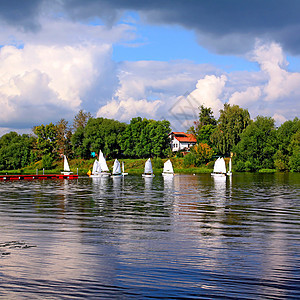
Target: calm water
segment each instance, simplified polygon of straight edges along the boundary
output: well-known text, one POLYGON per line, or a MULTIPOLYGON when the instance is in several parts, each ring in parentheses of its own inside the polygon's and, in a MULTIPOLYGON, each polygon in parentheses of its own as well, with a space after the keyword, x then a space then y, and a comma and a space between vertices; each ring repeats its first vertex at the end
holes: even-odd
POLYGON ((157 175, 154 179, 144 179, 139 176, 127 176, 123 179, 100 179, 80 178, 76 180, 61 180, 0 182, 0 299, 75 299, 79 298, 124 299, 166 298, 235 299, 300 299, 300 174, 234 174, 232 179, 216 180, 205 174, 197 176, 188 175, 176 176, 169 181, 157 175))

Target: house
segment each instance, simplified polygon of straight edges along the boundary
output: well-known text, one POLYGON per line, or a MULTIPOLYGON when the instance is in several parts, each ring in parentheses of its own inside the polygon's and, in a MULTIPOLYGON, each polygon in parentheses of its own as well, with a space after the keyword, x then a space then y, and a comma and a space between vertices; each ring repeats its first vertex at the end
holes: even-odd
POLYGON ((196 139, 194 136, 194 135, 182 132, 172 132, 169 134, 171 142, 171 148, 172 152, 176 152, 182 150, 189 150, 192 146, 196 144, 196 139))

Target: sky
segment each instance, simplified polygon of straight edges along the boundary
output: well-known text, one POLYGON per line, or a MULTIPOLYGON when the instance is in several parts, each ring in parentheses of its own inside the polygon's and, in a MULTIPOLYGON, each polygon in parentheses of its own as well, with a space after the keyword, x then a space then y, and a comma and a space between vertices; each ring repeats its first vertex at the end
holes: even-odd
POLYGON ((162 1, 118 0, 12 0, 0 1, 0 135, 12 131, 29 134, 34 126, 58 122, 63 118, 71 122, 81 108, 95 117, 111 118, 128 123, 134 117, 140 116, 157 120, 169 119, 173 131, 186 131, 198 117, 200 105, 210 107, 217 119, 225 102, 248 110, 252 119, 260 115, 274 118, 277 126, 288 120, 299 117, 300 99, 300 1, 294 0, 225 0, 166 0, 162 1))

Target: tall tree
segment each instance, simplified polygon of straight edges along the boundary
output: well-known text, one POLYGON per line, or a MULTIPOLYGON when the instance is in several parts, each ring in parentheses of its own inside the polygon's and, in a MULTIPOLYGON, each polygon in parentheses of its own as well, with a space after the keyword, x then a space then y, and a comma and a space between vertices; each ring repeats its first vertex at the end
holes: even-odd
POLYGON ((56 127, 53 123, 49 123, 51 124, 36 126, 33 129, 34 134, 37 136, 36 146, 38 159, 39 158, 41 158, 45 155, 50 155, 53 159, 57 154, 57 143, 56 145, 57 139, 57 125, 56 127))
POLYGON ((64 120, 66 119, 61 119, 56 125, 57 129, 56 142, 56 149, 59 154, 64 154, 68 156, 70 156, 71 152, 71 139, 72 133, 70 128, 68 125, 68 121, 64 120))
POLYGON ((276 131, 273 118, 258 116, 255 121, 250 124, 241 135, 241 139, 240 141, 233 150, 236 154, 234 161, 238 171, 255 171, 264 168, 273 168, 274 166, 273 156, 276 151, 276 131))
POLYGON ((77 129, 81 128, 85 128, 85 127, 87 124, 89 119, 92 117, 90 113, 89 112, 85 112, 82 110, 80 110, 74 118, 73 121, 72 129, 74 133, 77 129))
POLYGON ((199 120, 195 121, 193 126, 188 129, 188 132, 193 134, 196 138, 197 139, 197 143, 201 143, 211 145, 212 144, 210 138, 216 127, 217 122, 213 115, 211 108, 207 108, 202 105, 201 104, 199 115, 199 120))
POLYGON ((289 146, 291 145, 292 139, 298 131, 299 133, 300 131, 300 120, 297 118, 293 119, 295 120, 290 120, 285 122, 278 128, 276 136, 277 140, 277 151, 274 157, 275 161, 275 165, 278 170, 280 171, 284 171, 289 169, 289 161, 291 156, 294 155, 294 147, 289 146))
POLYGON ((245 128, 251 123, 249 111, 241 108, 237 105, 224 104, 224 109, 220 111, 220 116, 218 120, 217 128, 211 136, 211 140, 217 153, 224 155, 229 155, 235 145, 240 141, 240 137, 245 128))

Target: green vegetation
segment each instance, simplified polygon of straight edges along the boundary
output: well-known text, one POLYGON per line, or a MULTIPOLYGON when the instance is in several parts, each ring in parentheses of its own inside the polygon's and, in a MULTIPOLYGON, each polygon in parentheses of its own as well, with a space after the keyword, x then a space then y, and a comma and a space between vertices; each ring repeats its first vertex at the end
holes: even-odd
POLYGON ((211 109, 201 106, 199 110, 199 118, 188 131, 196 137, 197 143, 185 157, 182 153, 171 153, 169 135, 171 130, 169 122, 165 120, 157 121, 138 117, 131 120, 129 124, 106 118, 93 118, 90 114, 81 110, 75 117, 71 126, 63 118, 56 124, 42 124, 33 128, 33 135, 26 134, 20 135, 14 131, 0 137, 0 165, 1 173, 35 173, 37 169, 42 170, 46 173, 59 173, 62 169, 62 154, 67 154, 72 171, 76 173, 78 168, 80 174, 85 174, 92 166, 94 161, 93 154, 98 154, 100 149, 104 152, 108 161, 108 166, 112 167, 115 158, 125 162, 126 171, 136 175, 143 172, 145 160, 151 156, 154 172, 161 172, 166 158, 171 158, 175 172, 180 173, 200 173, 211 172, 216 156, 227 156, 226 164, 229 156, 233 156, 233 171, 265 172, 284 171, 300 172, 300 122, 298 118, 284 122, 280 127, 276 129, 274 120, 269 117, 258 116, 255 120, 251 120, 248 110, 243 109, 236 105, 225 104, 217 121, 214 117, 211 109))

